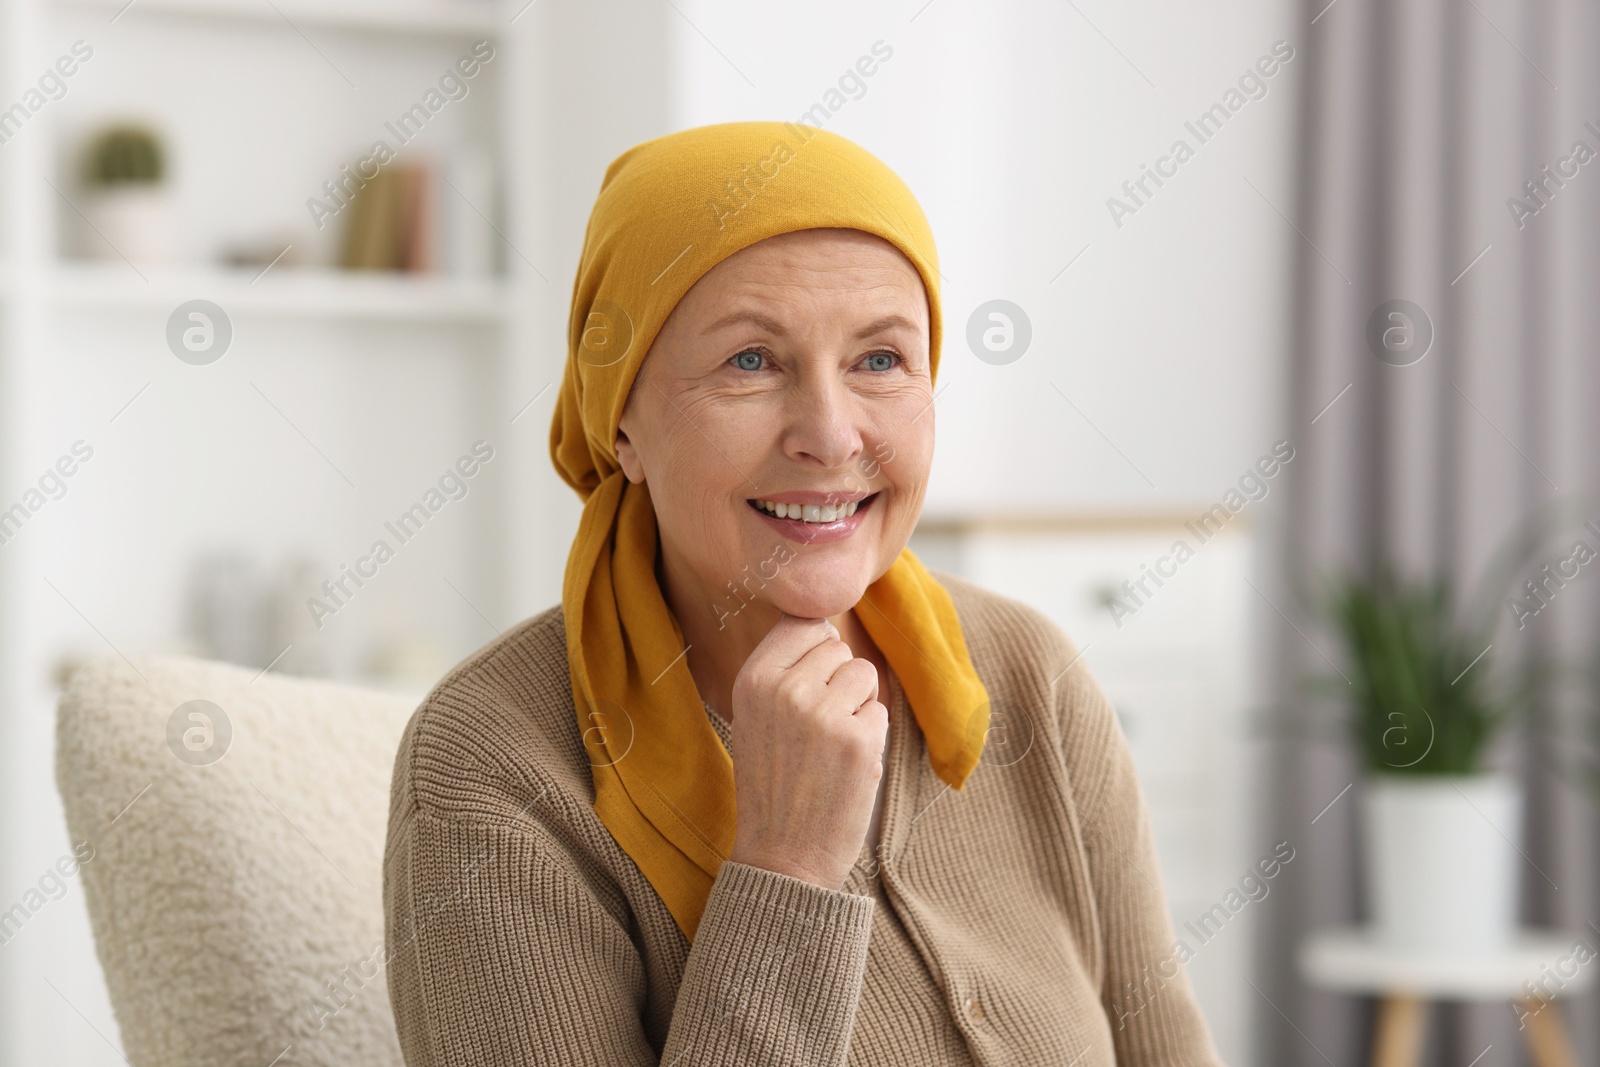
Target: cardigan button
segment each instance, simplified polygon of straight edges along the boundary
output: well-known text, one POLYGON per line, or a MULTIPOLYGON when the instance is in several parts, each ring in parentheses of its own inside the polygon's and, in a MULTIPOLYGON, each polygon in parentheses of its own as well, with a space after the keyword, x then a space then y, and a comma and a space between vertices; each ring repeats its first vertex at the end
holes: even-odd
POLYGON ((974 997, 969 995, 965 1001, 965 1008, 969 1017, 973 1022, 980 1023, 984 1020, 984 1012, 981 1003, 974 997))

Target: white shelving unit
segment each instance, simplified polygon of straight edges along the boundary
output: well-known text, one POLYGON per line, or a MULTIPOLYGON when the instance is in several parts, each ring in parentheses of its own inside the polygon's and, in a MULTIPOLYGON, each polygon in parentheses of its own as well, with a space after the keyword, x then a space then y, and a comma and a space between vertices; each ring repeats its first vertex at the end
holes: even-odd
MULTIPOLYGON (((82 439, 95 455, 0 545, 0 913, 12 906, 69 847, 53 777, 53 721, 60 665, 85 657, 183 649, 190 567, 203 553, 234 552, 269 578, 295 558, 332 578, 479 439, 493 444, 497 458, 340 613, 318 629, 305 612, 280 670, 298 661, 343 679, 369 679, 374 659, 408 657, 420 673, 456 662, 523 613, 511 527, 526 523, 529 504, 513 497, 551 415, 547 368, 525 358, 532 337, 563 337, 537 250, 545 240, 532 136, 542 128, 537 18, 496 0, 0 0, 0 115, 80 39, 94 56, 0 142, 0 514, 19 501, 60 454, 82 439), (401 151, 438 162, 473 153, 490 161, 495 196, 458 213, 496 253, 487 277, 343 272, 332 267, 341 218, 317 232, 304 204, 342 164, 354 161, 476 41, 491 42, 495 57, 401 151), (68 258, 65 235, 77 209, 73 167, 84 136, 97 125, 132 116, 164 133, 170 185, 182 231, 177 262, 166 266, 68 258), (166 324, 175 307, 196 298, 222 306, 234 330, 229 352, 205 367, 183 363, 167 349, 166 324), (223 245, 290 231, 307 265, 246 268, 218 266, 223 245)), ((77 880, 0 942, 0 1064, 110 1065, 123 1063, 77 880)))
POLYGON ((326 269, 300 268, 263 274, 256 269, 211 268, 150 272, 150 281, 143 281, 119 265, 63 263, 45 271, 37 288, 49 310, 60 312, 127 310, 168 311, 200 291, 231 312, 287 317, 357 321, 373 319, 419 323, 462 323, 494 327, 504 324, 509 311, 508 287, 498 279, 486 281, 399 277, 326 269))
POLYGON ((297 0, 267 4, 256 0, 132 0, 55 0, 54 7, 79 7, 115 16, 137 4, 141 12, 217 21, 232 20, 240 23, 273 24, 287 22, 300 26, 360 30, 383 34, 498 36, 503 33, 517 8, 506 8, 496 0, 459 0, 447 3, 421 3, 413 1, 396 3, 346 2, 331 5, 297 0))

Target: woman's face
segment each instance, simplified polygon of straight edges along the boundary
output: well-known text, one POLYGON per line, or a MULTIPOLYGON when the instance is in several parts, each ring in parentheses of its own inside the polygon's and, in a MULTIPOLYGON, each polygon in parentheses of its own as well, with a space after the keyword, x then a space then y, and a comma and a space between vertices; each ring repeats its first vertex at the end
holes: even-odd
POLYGON ((934 441, 927 297, 918 272, 894 246, 879 237, 848 229, 813 229, 768 238, 725 259, 699 280, 676 306, 647 353, 620 421, 616 448, 625 476, 649 486, 660 530, 664 576, 680 613, 703 599, 708 615, 720 621, 755 602, 801 617, 829 617, 850 610, 902 551, 922 510, 934 441))

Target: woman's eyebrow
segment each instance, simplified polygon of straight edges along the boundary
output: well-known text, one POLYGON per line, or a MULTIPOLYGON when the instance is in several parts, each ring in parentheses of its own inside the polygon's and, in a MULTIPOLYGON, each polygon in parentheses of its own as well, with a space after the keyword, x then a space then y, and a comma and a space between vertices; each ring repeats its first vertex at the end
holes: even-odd
POLYGON ((919 326, 911 320, 903 316, 896 314, 876 320, 856 332, 854 336, 857 340, 863 339, 897 327, 906 329, 914 333, 919 333, 919 326))
MULTIPOLYGON (((739 309, 707 326, 703 333, 710 333, 723 328, 741 323, 751 323, 776 336, 786 336, 786 330, 779 322, 755 310, 739 309)), ((858 340, 867 338, 894 328, 904 328, 915 333, 920 331, 916 323, 902 315, 894 314, 875 320, 855 332, 854 339, 858 340)))
POLYGON ((757 311, 745 309, 735 311, 706 327, 703 333, 708 333, 743 322, 751 323, 774 335, 783 336, 786 332, 781 324, 775 320, 757 311))

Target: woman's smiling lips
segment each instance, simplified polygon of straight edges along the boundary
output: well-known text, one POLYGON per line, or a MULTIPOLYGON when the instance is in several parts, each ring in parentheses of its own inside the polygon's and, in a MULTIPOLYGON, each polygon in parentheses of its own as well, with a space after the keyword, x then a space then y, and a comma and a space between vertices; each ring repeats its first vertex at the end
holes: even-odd
POLYGON ((864 520, 864 516, 874 503, 878 494, 795 491, 747 501, 747 505, 766 523, 791 541, 810 544, 833 542, 849 538, 864 520), (779 517, 774 511, 781 509, 792 514, 795 508, 801 509, 798 517, 779 517))

